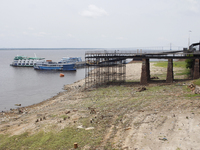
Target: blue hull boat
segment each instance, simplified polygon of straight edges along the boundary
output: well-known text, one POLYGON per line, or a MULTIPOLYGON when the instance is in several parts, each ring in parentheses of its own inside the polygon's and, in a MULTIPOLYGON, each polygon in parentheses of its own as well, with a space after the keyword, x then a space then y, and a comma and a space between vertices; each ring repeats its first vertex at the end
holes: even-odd
POLYGON ((39 70, 54 70, 69 71, 76 71, 76 63, 80 62, 83 60, 79 57, 63 57, 60 62, 53 62, 50 60, 46 60, 44 63, 43 61, 39 62, 34 65, 34 69, 39 70))
POLYGON ((37 65, 37 63, 34 67, 34 69, 39 70, 55 70, 70 71, 76 71, 76 69, 75 64, 53 64, 53 65, 49 63, 47 64, 48 63, 44 63, 41 65, 37 65))

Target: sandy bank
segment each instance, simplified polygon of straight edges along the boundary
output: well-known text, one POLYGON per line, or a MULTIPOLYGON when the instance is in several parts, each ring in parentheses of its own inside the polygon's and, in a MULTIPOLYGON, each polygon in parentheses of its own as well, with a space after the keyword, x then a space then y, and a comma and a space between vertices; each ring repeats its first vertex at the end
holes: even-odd
MULTIPOLYGON (((18 135, 28 131, 32 135, 42 130, 46 132, 53 130, 56 131, 60 131, 65 128, 70 127, 88 131, 93 130, 92 140, 97 136, 103 137, 100 144, 94 146, 89 144, 83 146, 81 149, 92 149, 96 148, 103 149, 110 148, 136 150, 143 149, 147 150, 154 149, 164 150, 169 149, 198 149, 200 143, 200 139, 198 135, 200 131, 200 104, 199 97, 193 97, 185 96, 193 93, 186 87, 191 83, 189 82, 174 83, 170 85, 164 86, 160 84, 150 84, 145 91, 137 92, 140 85, 128 86, 112 86, 91 91, 83 91, 84 85, 84 79, 64 87, 67 91, 62 92, 48 100, 38 104, 23 108, 21 114, 16 109, 13 113, 0 115, 0 134, 18 135)), ((126 66, 127 80, 139 81, 141 73, 141 63, 133 63, 126 66)), ((158 76, 163 74, 167 70, 163 68, 155 67, 152 62, 150 65, 152 76, 158 76)))

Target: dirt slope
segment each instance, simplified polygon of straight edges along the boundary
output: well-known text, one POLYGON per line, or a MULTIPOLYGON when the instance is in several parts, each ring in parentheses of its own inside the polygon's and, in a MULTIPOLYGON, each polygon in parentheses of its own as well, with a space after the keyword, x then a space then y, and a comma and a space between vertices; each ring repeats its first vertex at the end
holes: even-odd
MULTIPOLYGON (((27 107, 23 107, 18 110, 14 110, 8 113, 0 113, 0 134, 18 135, 28 131, 32 135, 42 130, 46 132, 53 130, 60 131, 67 127, 73 127, 85 130, 94 130, 94 137, 102 137, 101 142, 97 145, 93 145, 87 144, 79 149, 115 149, 144 150, 184 150, 189 149, 196 150, 200 150, 200 100, 199 95, 195 95, 188 88, 192 81, 182 82, 175 82, 172 84, 159 83, 149 84, 144 91, 138 92, 140 85, 127 85, 103 87, 92 91, 83 91, 84 79, 66 87, 67 91, 60 93, 52 98, 39 104, 27 107)), ((141 64, 139 63, 127 64, 127 80, 139 80, 141 72, 140 68, 141 64)), ((162 71, 163 73, 166 69, 155 67, 151 63, 151 75, 157 75, 162 71)))

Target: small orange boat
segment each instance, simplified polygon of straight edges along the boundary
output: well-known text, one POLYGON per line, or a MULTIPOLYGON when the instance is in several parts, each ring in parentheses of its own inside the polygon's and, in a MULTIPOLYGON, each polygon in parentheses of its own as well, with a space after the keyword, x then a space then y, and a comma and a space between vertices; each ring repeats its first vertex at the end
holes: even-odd
POLYGON ((62 73, 60 73, 60 77, 64 77, 64 74, 62 73))

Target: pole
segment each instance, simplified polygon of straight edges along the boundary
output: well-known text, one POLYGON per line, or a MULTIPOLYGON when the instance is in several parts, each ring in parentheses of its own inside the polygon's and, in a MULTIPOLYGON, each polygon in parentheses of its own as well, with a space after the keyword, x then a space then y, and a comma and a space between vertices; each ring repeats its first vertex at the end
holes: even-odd
POLYGON ((190 32, 193 32, 189 30, 189 34, 188 41, 188 48, 189 50, 190 42, 190 32))

